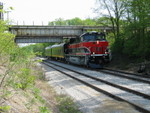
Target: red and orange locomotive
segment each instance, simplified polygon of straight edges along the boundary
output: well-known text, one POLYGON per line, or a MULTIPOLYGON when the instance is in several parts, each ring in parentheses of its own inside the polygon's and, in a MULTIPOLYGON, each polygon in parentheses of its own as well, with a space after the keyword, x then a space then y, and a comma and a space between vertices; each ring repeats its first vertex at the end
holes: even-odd
POLYGON ((111 60, 111 55, 110 51, 108 47, 108 43, 105 37, 105 34, 103 33, 101 33, 93 31, 92 32, 88 32, 81 35, 80 37, 76 38, 71 38, 68 43, 64 43, 57 45, 50 46, 46 48, 46 56, 48 56, 52 58, 58 59, 62 59, 68 62, 80 65, 84 65, 92 67, 94 67, 98 68, 102 66, 102 64, 111 60))

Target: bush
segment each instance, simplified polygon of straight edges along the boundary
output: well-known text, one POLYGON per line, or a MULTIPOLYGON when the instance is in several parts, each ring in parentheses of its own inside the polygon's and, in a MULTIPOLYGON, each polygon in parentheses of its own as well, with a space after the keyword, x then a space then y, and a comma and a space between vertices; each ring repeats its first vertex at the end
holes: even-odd
POLYGON ((122 52, 124 48, 124 39, 122 38, 116 38, 113 44, 112 45, 111 50, 112 48, 113 53, 122 54, 124 52, 122 52))
MULTIPOLYGON (((0 22, 0 69, 3 68, 3 73, 0 73, 0 112, 9 112, 9 111, 11 107, 7 105, 7 103, 5 102, 9 101, 9 99, 13 98, 14 94, 17 94, 17 91, 24 90, 32 90, 34 89, 35 77, 33 74, 32 66, 33 66, 35 62, 34 63, 33 57, 34 59, 35 55, 30 49, 26 48, 20 48, 15 44, 14 39, 14 35, 8 32, 7 28, 8 28, 6 24, 1 19, 0 22)), ((35 94, 33 98, 35 98, 43 104, 42 101, 42 96, 41 98, 38 94, 34 93, 35 94)), ((48 113, 46 107, 43 106, 39 111, 41 111, 41 113, 48 113)))
POLYGON ((78 108, 75 104, 71 98, 67 97, 64 95, 59 95, 61 96, 57 97, 57 100, 59 104, 58 105, 59 111, 62 113, 81 113, 78 109, 78 108))

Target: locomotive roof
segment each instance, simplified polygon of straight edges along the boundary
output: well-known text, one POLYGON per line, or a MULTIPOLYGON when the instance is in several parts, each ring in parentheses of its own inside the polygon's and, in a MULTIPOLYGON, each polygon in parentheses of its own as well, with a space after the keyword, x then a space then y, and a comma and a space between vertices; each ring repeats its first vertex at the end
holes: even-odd
POLYGON ((83 33, 80 37, 84 36, 85 35, 90 35, 94 34, 97 35, 95 34, 101 35, 105 35, 105 33, 95 31, 91 31, 89 32, 83 33))

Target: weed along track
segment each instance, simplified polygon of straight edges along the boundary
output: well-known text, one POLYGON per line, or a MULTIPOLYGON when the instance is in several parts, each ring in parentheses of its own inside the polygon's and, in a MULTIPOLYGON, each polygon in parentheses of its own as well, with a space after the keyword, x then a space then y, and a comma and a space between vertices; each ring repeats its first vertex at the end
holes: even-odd
POLYGON ((133 80, 123 77, 115 76, 111 74, 108 74, 90 70, 84 69, 86 68, 81 68, 65 64, 52 61, 43 61, 44 64, 70 77, 91 88, 112 98, 118 101, 125 102, 131 105, 136 109, 141 112, 146 113, 150 113, 150 87, 149 83, 144 82, 140 82, 136 80, 132 79, 133 80))

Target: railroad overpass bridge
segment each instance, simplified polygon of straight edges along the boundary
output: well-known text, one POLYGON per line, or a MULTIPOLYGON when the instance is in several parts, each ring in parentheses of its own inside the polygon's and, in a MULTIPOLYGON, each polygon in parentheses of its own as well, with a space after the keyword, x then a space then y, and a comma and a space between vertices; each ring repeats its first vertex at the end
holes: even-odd
POLYGON ((81 35, 83 33, 90 30, 94 30, 103 31, 107 32, 112 30, 112 27, 104 26, 36 26, 18 25, 13 25, 13 26, 9 28, 10 32, 16 35, 15 40, 16 43, 36 43, 53 42, 62 42, 64 36, 65 37, 77 37, 81 35))

